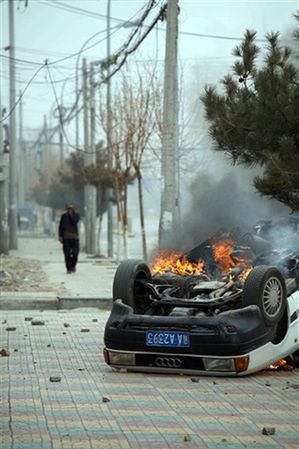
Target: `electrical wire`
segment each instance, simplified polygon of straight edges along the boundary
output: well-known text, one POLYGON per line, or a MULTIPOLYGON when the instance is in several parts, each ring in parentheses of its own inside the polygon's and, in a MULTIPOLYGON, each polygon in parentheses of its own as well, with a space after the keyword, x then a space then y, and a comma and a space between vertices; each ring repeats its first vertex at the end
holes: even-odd
MULTIPOLYGON (((31 81, 21 79, 17 77, 15 77, 14 80, 19 83, 24 84, 31 83, 29 84, 38 85, 47 85, 48 83, 48 81, 31 81)), ((0 72, 2 75, 1 77, 5 79, 9 80, 10 78, 4 71, 0 70, 0 72)), ((66 76, 65 78, 57 80, 54 81, 55 84, 59 84, 65 82, 66 80, 66 76)), ((69 77, 69 80, 75 80, 76 76, 74 75, 73 77, 69 77)))
POLYGON ((50 68, 48 64, 46 64, 46 67, 48 72, 51 85, 56 104, 59 112, 59 125, 67 142, 69 146, 77 151, 82 152, 86 154, 94 154, 97 152, 92 152, 85 150, 81 148, 77 148, 77 147, 71 144, 65 131, 64 123, 63 118, 61 112, 61 107, 60 109, 58 98, 53 79, 51 73, 50 68))
POLYGON ((4 58, 4 60, 13 60, 15 62, 23 63, 37 66, 41 66, 41 63, 40 63, 33 61, 17 58, 5 55, 2 52, 0 55, 1 58, 4 58))
MULTIPOLYGON (((44 64, 40 66, 28 83, 25 87, 18 100, 10 112, 1 120, 3 121, 7 119, 13 111, 23 96, 25 92, 34 79, 37 74, 42 68, 46 66, 50 77, 51 86, 53 91, 54 82, 52 78, 48 67, 71 57, 80 55, 84 51, 85 51, 89 48, 94 47, 97 43, 82 49, 78 52, 65 58, 63 58, 53 62, 46 60, 44 64)), ((109 79, 122 67, 126 60, 129 54, 135 51, 149 33, 153 27, 156 23, 161 14, 161 11, 158 16, 148 29, 144 35, 134 47, 133 49, 126 51, 123 59, 117 68, 110 74, 109 79)), ((151 9, 154 2, 155 1, 151 0, 145 12, 142 17, 140 22, 137 28, 139 28, 149 13, 151 9)), ((118 56, 128 46, 132 39, 131 35, 128 40, 121 48, 122 49, 117 52, 118 56)), ((108 80, 107 76, 100 84, 102 84, 108 80)), ((60 82, 64 82, 66 80, 57 80, 60 82)), ((112 32, 110 35, 114 34, 112 32)))
MULTIPOLYGON (((124 55, 121 61, 115 69, 98 84, 100 85, 104 83, 105 83, 111 78, 119 71, 126 61, 128 57, 131 53, 135 52, 151 31, 158 22, 162 18, 167 6, 168 5, 165 5, 160 9, 159 13, 152 22, 147 28, 145 32, 133 46, 132 48, 128 49, 129 48, 126 49, 122 48, 122 53, 123 51, 124 55)), ((118 52, 114 55, 115 61, 120 56, 120 52, 118 52)), ((150 3, 154 3, 152 0, 150 3)), ((142 24, 139 25, 142 26, 142 24)), ((131 41, 130 39, 129 42, 131 41)))
POLYGON ((15 103, 12 107, 8 114, 1 119, 0 122, 1 123, 7 119, 13 112, 23 97, 25 93, 37 75, 45 66, 45 64, 43 64, 43 65, 39 67, 33 75, 30 80, 25 87, 19 96, 18 100, 15 103))
MULTIPOLYGON (((229 36, 219 35, 209 34, 190 32, 184 31, 180 31, 179 34, 191 36, 206 38, 211 39, 230 40, 238 41, 243 40, 243 37, 229 36)), ((255 41, 258 42, 268 42, 267 39, 263 38, 256 38, 255 41)), ((164 31, 165 30, 159 29, 158 30, 160 31, 164 31)))
MULTIPOLYGON (((63 3, 56 0, 55 3, 53 1, 45 0, 44 1, 40 1, 40 3, 45 5, 46 6, 62 9, 66 11, 75 13, 81 15, 86 15, 97 19, 99 18, 104 20, 108 20, 106 15, 94 12, 80 8, 63 3)), ((132 19, 129 19, 128 21, 113 17, 110 17, 111 20, 118 23, 123 25, 126 26, 130 25, 132 23, 130 23, 132 19)), ((144 8, 141 8, 133 17, 137 15, 144 8)))
MULTIPOLYGON (((51 138, 59 129, 61 129, 69 147, 79 152, 87 154, 98 154, 99 151, 88 151, 84 149, 80 148, 77 147, 71 144, 66 133, 64 125, 67 121, 71 121, 77 115, 82 111, 83 107, 81 107, 71 118, 70 113, 66 120, 63 119, 60 108, 59 107, 58 97, 54 83, 51 75, 50 68, 47 64, 46 67, 48 71, 50 80, 52 87, 53 93, 57 107, 59 111, 59 124, 53 131, 51 138)), ((70 112, 71 113, 76 107, 77 105, 77 101, 73 106, 70 112)), ((108 146, 100 149, 100 151, 104 151, 108 150, 108 146)), ((38 140, 39 142, 43 134, 43 129, 39 136, 38 140)), ((117 143, 119 144, 124 143, 125 139, 122 141, 117 143)), ((118 125, 116 124, 112 129, 118 125)), ((38 144, 36 142, 34 145, 38 144)))
MULTIPOLYGON (((84 52, 92 48, 93 48, 107 39, 106 35, 104 38, 77 52, 69 55, 65 57, 63 57, 52 62, 48 62, 48 65, 54 65, 59 64, 59 63, 72 58, 80 55, 84 52)), ((6 59, 11 60, 11 59, 17 62, 20 62, 34 65, 38 65, 40 66, 42 64, 35 62, 17 58, 12 58, 9 56, 5 56, 7 55, 0 54, 0 57, 2 57, 6 59)), ((110 35, 109 37, 113 35, 116 31, 115 29, 110 35)), ((106 29, 101 32, 106 32, 106 29)))

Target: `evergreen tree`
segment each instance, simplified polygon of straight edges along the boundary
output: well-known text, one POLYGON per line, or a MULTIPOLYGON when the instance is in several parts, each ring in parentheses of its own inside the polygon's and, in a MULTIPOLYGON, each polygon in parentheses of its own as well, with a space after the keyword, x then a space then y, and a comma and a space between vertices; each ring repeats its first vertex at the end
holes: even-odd
MULTIPOLYGON (((267 42, 266 53, 261 65, 257 60, 260 50, 255 42, 257 33, 247 30, 241 44, 235 48, 233 53, 237 58, 233 68, 233 72, 222 79, 223 93, 217 93, 216 88, 206 86, 205 91, 201 98, 205 107, 206 116, 210 124, 210 133, 215 143, 215 149, 230 154, 233 163, 248 166, 263 166, 263 175, 254 179, 254 184, 259 193, 276 199, 290 207, 292 211, 299 212, 299 72, 296 67, 298 52, 292 52, 289 47, 280 46, 279 33, 269 33, 266 37, 267 42)), ((293 35, 298 49, 299 33, 298 28, 293 35)), ((299 14, 296 18, 299 25, 299 14)))

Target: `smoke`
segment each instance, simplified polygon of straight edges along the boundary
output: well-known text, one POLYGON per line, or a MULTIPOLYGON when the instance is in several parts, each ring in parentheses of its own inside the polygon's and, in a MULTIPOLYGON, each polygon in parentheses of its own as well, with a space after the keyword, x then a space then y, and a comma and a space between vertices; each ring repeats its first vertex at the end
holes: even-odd
POLYGON ((252 183, 252 179, 253 175, 247 170, 242 170, 234 167, 229 169, 222 166, 223 171, 215 170, 214 174, 204 173, 199 173, 193 181, 190 188, 191 201, 190 208, 184 215, 182 221, 182 229, 179 236, 176 236, 176 248, 184 251, 189 250, 220 230, 232 231, 238 229, 241 234, 248 232, 253 232, 255 224, 260 220, 289 215, 289 209, 274 200, 270 200, 264 197, 260 197, 254 190, 252 183))

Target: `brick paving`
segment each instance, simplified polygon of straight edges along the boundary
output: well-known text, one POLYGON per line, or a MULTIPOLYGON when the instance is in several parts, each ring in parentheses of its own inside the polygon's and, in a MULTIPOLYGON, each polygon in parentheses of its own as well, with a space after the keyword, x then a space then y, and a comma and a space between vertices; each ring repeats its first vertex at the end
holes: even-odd
POLYGON ((194 379, 188 376, 147 374, 115 372, 105 365, 102 354, 103 344, 103 331, 109 312, 96 309, 78 309, 54 311, 1 311, 0 349, 8 349, 10 356, 0 357, 1 415, 1 430, 0 449, 164 449, 297 449, 299 445, 299 370, 274 372, 264 371, 246 378, 222 378, 202 377, 194 379), (263 427, 275 428, 275 435, 262 435, 263 427), (32 325, 32 320, 39 320, 41 324, 32 325))

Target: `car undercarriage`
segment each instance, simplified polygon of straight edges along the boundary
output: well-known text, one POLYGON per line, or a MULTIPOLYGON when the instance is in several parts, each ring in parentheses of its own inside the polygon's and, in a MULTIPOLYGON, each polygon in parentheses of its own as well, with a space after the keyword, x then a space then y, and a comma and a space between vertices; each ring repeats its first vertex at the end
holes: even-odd
MULTIPOLYGON (((237 374, 250 372, 250 359, 254 360, 254 352, 269 344, 282 349, 277 351, 277 358, 289 355, 284 347, 290 328, 295 339, 292 350, 297 348, 298 332, 295 328, 295 320, 297 325, 299 304, 298 286, 299 260, 298 253, 287 249, 282 250, 270 248, 265 251, 254 252, 253 245, 233 244, 229 235, 221 235, 203 243, 188 253, 182 255, 169 265, 163 253, 163 270, 160 262, 150 268, 144 261, 132 259, 121 262, 116 272, 113 287, 113 307, 105 329, 106 362, 112 366, 137 370, 187 373, 191 372, 210 373, 213 363, 217 373, 237 374), (220 247, 225 256, 219 260, 215 249, 220 247)), ((253 238, 260 248, 261 239, 253 238)), ((262 362, 256 360, 256 367, 262 366, 262 362)))

